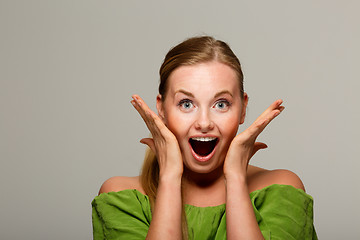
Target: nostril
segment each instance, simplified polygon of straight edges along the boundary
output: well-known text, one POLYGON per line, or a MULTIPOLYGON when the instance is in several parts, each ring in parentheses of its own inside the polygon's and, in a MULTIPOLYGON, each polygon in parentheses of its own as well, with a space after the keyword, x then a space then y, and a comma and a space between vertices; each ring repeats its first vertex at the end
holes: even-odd
POLYGON ((197 124, 195 125, 195 129, 200 130, 200 131, 206 133, 204 132, 208 132, 208 131, 213 129, 214 128, 214 124, 212 123, 208 123, 210 124, 197 124))
POLYGON ((208 119, 202 119, 198 120, 195 124, 195 128, 198 130, 201 130, 202 132, 206 132, 213 129, 214 128, 214 124, 211 120, 207 118, 208 119))

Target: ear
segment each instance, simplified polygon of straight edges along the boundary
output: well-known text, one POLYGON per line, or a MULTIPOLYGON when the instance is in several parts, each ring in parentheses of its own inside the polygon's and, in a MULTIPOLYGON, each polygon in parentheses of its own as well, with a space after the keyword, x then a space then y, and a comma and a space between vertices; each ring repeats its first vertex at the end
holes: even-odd
POLYGON ((244 95, 242 108, 240 122, 240 124, 243 124, 245 120, 246 112, 246 110, 248 102, 248 97, 247 93, 244 92, 244 95))
POLYGON ((158 94, 156 100, 156 106, 158 113, 159 117, 164 121, 165 115, 164 116, 163 102, 162 95, 158 94))

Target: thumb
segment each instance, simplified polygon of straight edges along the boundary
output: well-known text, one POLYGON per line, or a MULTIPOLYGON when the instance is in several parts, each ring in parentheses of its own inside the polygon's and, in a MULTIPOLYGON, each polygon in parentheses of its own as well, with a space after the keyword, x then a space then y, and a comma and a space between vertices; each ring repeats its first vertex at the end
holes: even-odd
POLYGON ((250 158, 258 151, 261 149, 264 149, 268 147, 265 143, 259 142, 255 142, 254 145, 252 153, 250 158))
POLYGON ((155 155, 156 151, 156 150, 154 142, 152 138, 144 138, 140 140, 140 143, 147 145, 153 152, 155 155))

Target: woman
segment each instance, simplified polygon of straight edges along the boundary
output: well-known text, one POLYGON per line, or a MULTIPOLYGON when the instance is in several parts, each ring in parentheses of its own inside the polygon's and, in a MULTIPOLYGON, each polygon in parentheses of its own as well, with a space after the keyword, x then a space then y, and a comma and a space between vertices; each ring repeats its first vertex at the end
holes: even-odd
POLYGON ((131 102, 145 122, 153 138, 143 138, 140 142, 149 146, 140 177, 114 177, 105 181, 93 203, 93 217, 94 239, 260 239, 317 239, 313 225, 312 198, 306 194, 303 184, 297 175, 287 170, 266 170, 248 164, 250 159, 258 150, 268 147, 263 143, 255 142, 256 138, 271 121, 283 111, 282 100, 277 100, 264 111, 249 128, 237 135, 238 128, 244 121, 248 97, 243 88, 243 75, 239 61, 226 43, 206 36, 191 38, 179 44, 169 51, 160 69, 160 77, 159 94, 156 99, 158 115, 153 112, 139 96, 134 95, 131 102))

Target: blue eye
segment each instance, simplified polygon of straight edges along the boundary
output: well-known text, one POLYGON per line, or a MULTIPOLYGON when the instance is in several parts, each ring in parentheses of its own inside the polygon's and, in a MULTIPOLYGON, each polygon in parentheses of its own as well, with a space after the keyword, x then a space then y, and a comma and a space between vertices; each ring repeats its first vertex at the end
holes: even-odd
POLYGON ((192 101, 188 99, 184 99, 182 100, 178 103, 178 107, 179 106, 184 109, 187 110, 188 110, 194 107, 192 101))
POLYGON ((226 106, 224 102, 218 102, 220 103, 216 103, 216 106, 221 109, 225 108, 226 106))
POLYGON ((185 102, 183 105, 183 107, 188 109, 192 107, 192 103, 188 102, 185 102))
POLYGON ((220 110, 227 110, 227 109, 231 104, 230 105, 229 101, 222 99, 224 100, 220 100, 215 103, 214 108, 216 108, 220 110))

